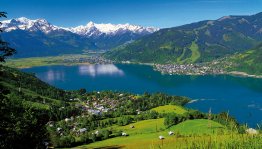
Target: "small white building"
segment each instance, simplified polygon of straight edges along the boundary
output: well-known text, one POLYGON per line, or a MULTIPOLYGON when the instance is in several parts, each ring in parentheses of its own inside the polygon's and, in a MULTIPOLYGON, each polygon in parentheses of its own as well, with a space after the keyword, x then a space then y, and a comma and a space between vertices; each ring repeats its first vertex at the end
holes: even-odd
POLYGON ((53 122, 55 121, 49 121, 46 125, 50 126, 48 127, 53 127, 55 123, 53 122))
POLYGON ((159 136, 160 141, 161 140, 165 139, 164 136, 159 136))
POLYGON ((79 133, 83 133, 87 131, 87 129, 85 128, 81 128, 80 130, 79 128, 79 133))
POLYGON ((76 132, 76 127, 75 127, 71 130, 74 132, 76 132))
POLYGON ((65 122, 68 122, 72 120, 69 118, 65 118, 65 122))
POLYGON ((248 128, 250 129, 246 129, 246 133, 252 135, 256 135, 260 133, 256 130, 252 128, 248 128))
POLYGON ((59 127, 55 130, 58 132, 59 132, 63 129, 59 127))
POLYGON ((95 130, 95 134, 98 135, 99 133, 98 129, 96 132, 95 130))
POLYGON ((174 132, 173 131, 169 131, 168 134, 170 135, 174 135, 174 132))

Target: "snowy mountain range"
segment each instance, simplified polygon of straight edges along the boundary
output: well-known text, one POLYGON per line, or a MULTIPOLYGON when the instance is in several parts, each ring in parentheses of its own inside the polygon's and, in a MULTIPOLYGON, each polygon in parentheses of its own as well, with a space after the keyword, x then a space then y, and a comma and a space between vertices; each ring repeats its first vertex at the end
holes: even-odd
POLYGON ((0 23, 2 23, 1 27, 5 32, 9 32, 11 31, 21 29, 19 30, 36 31, 41 31, 45 33, 49 33, 49 32, 62 29, 62 28, 55 26, 51 24, 44 19, 41 19, 31 20, 24 17, 22 17, 20 18, 8 20, 5 20, 0 23))
POLYGON ((1 37, 6 41, 10 43, 12 47, 18 51, 15 57, 47 56, 51 55, 68 54, 81 53, 87 50, 108 50, 114 48, 123 44, 131 42, 139 38, 152 33, 159 30, 158 28, 150 27, 144 27, 135 25, 125 24, 98 24, 90 22, 85 25, 81 25, 76 27, 71 27, 67 28, 54 25, 50 23, 44 19, 37 19, 33 20, 23 17, 15 19, 1 21, 0 28, 5 32, 1 33, 1 37))
POLYGON ((85 25, 81 25, 76 27, 64 28, 66 27, 60 27, 50 24, 47 20, 43 19, 30 20, 30 19, 23 17, 15 19, 7 20, 2 21, 2 23, 1 27, 4 31, 8 32, 19 29, 21 30, 32 31, 40 31, 46 34, 47 34, 53 31, 63 31, 61 30, 69 31, 76 34, 89 37, 96 37, 104 34, 107 35, 120 35, 129 32, 137 34, 143 34, 143 35, 152 33, 158 30, 159 30, 159 28, 149 27, 144 27, 135 25, 125 24, 110 24, 112 23, 104 24, 97 24, 93 22, 90 22, 85 25))
POLYGON ((98 36, 102 34, 111 35, 122 34, 128 32, 130 32, 138 34, 149 34, 159 30, 158 28, 148 27, 144 27, 135 25, 125 24, 110 24, 112 23, 104 24, 97 24, 93 22, 90 22, 86 24, 88 25, 83 26, 83 25, 71 28, 63 28, 65 29, 72 32, 80 35, 91 36, 98 36))

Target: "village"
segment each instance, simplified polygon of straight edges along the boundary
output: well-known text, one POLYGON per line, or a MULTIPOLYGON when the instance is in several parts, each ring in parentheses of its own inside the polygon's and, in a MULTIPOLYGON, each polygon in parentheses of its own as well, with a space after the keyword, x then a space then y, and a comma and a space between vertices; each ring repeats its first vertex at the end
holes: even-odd
POLYGON ((216 74, 224 74, 226 73, 224 69, 219 64, 218 66, 218 62, 212 62, 208 63, 204 63, 188 64, 155 64, 154 66, 154 70, 159 71, 163 74, 171 74, 169 75, 175 74, 192 75, 199 75, 216 74))
POLYGON ((110 60, 104 59, 103 57, 99 56, 89 56, 85 58, 82 57, 78 58, 67 58, 63 59, 63 63, 82 63, 97 64, 110 64, 113 62, 110 60))
MULTIPOLYGON (((78 137, 85 134, 85 133, 90 132, 90 128, 86 127, 85 126, 84 128, 82 123, 93 115, 100 116, 104 113, 108 112, 110 110, 115 110, 114 108, 118 105, 117 101, 116 101, 109 99, 103 99, 99 101, 97 99, 93 99, 93 100, 86 102, 86 105, 82 106, 83 110, 88 112, 88 114, 83 115, 74 117, 72 116, 61 121, 57 123, 53 121, 49 121, 46 125, 50 128, 54 130, 55 130, 56 135, 60 136, 64 136, 68 134, 69 133, 74 135, 78 137), (113 107, 109 108, 110 104, 113 107)), ((105 130, 101 127, 94 130, 93 131, 92 129, 90 134, 97 138, 102 136, 104 135, 108 135, 107 138, 109 137, 109 133, 108 130, 105 130)), ((122 130, 120 130, 118 136, 126 137, 130 135, 126 132, 127 131, 122 130)), ((136 125, 133 125, 132 122, 129 126, 128 124, 129 129, 136 129, 136 125)), ((166 131, 167 135, 171 136, 174 135, 174 131, 166 131)), ((159 134, 158 139, 162 140, 165 139, 165 136, 159 134)), ((74 99, 70 99, 70 101, 80 101, 80 99, 76 98, 74 99)), ((137 109, 137 115, 139 115, 141 111, 137 109)), ((119 94, 120 97, 124 96, 122 95, 124 94, 119 94)), ((48 147, 49 143, 45 142, 48 147)))
MULTIPOLYGON (((103 117, 103 115, 109 112, 114 112, 118 109, 121 108, 125 108, 121 105, 124 105, 126 101, 125 100, 127 99, 134 100, 137 98, 136 95, 134 95, 123 93, 113 93, 101 92, 97 91, 99 92, 93 92, 88 95, 90 96, 87 96, 75 97, 67 99, 69 103, 70 102, 78 109, 80 110, 82 114, 64 118, 64 119, 57 123, 53 121, 49 121, 46 125, 50 128, 54 130, 58 136, 64 136, 69 133, 76 135, 74 136, 79 136, 87 132, 90 132, 91 128, 92 127, 85 127, 89 125, 87 119, 89 119, 89 121, 95 121, 90 119, 97 117, 103 117)), ((103 130, 96 129, 90 134, 97 136, 104 134, 103 130)), ((119 135, 122 136, 128 136, 128 134, 127 133, 122 131, 119 135)), ((66 109, 66 107, 62 107, 58 110, 62 111, 66 109)), ((111 119, 113 120, 109 120, 109 123, 114 123, 115 120, 111 119)), ((137 114, 140 114, 141 110, 136 110, 137 114)), ((132 125, 130 125, 130 128, 132 129, 136 128, 132 125)))
MULTIPOLYGON (((94 97, 84 102, 85 103, 82 108, 83 110, 88 112, 89 114, 98 115, 102 115, 100 114, 105 113, 109 111, 114 111, 117 106, 118 106, 120 101, 115 100, 107 97, 97 98, 98 97, 94 97)), ((119 97, 122 97, 123 95, 124 94, 119 94, 119 97)), ((97 94, 100 94, 100 92, 97 92, 97 94)))

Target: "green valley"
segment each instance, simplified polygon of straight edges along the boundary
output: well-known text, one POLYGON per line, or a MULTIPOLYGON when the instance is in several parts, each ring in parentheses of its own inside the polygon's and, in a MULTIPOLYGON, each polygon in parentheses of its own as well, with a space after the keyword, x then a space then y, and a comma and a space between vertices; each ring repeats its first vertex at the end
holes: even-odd
POLYGON ((88 54, 72 54, 56 56, 39 57, 21 58, 8 59, 6 63, 4 65, 9 67, 16 68, 27 68, 41 66, 61 65, 70 65, 89 64, 94 64, 111 63, 111 61, 103 59, 99 54, 90 54, 86 53, 88 54))
POLYGON ((167 105, 163 106, 160 106, 152 109, 150 109, 159 113, 174 113, 172 112, 179 114, 183 114, 187 112, 188 111, 183 108, 179 106, 173 105, 167 105))

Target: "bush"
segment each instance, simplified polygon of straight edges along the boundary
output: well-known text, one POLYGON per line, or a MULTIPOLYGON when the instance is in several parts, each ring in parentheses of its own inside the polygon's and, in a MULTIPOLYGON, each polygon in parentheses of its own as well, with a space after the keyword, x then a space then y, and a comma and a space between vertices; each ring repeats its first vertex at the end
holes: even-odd
POLYGON ((75 138, 73 136, 69 135, 68 136, 64 136, 60 137, 59 141, 58 146, 63 147, 70 147, 74 142, 75 144, 75 138))
POLYGON ((111 133, 107 130, 102 130, 101 135, 102 133, 103 138, 102 136, 102 140, 108 139, 110 134, 111 133))

